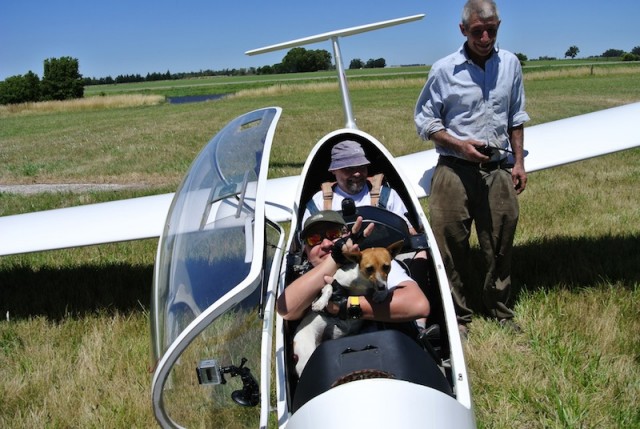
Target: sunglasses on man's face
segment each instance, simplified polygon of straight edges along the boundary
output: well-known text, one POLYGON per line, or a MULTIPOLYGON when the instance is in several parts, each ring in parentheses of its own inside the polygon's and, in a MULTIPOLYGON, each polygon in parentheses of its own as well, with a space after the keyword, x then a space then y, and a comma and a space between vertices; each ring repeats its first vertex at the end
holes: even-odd
POLYGON ((482 35, 483 37, 485 30, 490 38, 496 37, 498 31, 498 27, 489 27, 487 28, 476 28, 468 31, 471 36, 475 38, 482 38, 482 35))
POLYGON ((305 243, 312 247, 317 245, 321 243, 325 238, 332 241, 337 239, 341 237, 343 233, 343 229, 337 227, 324 230, 325 231, 319 232, 311 233, 304 238, 305 243))

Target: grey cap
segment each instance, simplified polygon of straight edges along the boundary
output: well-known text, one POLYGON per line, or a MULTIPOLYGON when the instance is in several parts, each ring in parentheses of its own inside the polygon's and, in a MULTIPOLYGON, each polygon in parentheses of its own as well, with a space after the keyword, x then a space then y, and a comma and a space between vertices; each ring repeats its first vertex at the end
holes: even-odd
POLYGON ((331 163, 328 170, 331 171, 349 167, 361 166, 370 164, 369 160, 366 157, 361 145, 357 142, 349 140, 346 140, 336 144, 332 149, 331 154, 331 163))
POLYGON ((338 212, 331 210, 323 210, 311 216, 305 221, 303 229, 300 234, 301 238, 305 238, 311 228, 316 225, 323 223, 330 223, 338 225, 342 227, 346 226, 346 223, 343 218, 338 212))

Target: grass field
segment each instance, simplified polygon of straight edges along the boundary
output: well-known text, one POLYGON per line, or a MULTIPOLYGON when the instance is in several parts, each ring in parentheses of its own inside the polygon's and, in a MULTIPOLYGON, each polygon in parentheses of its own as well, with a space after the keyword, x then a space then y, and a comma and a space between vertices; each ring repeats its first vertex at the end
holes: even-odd
MULTIPOLYGON (((517 233, 513 275, 519 290, 514 310, 525 332, 517 335, 500 330, 493 321, 476 318, 466 350, 479 428, 640 428, 640 335, 640 209, 638 187, 640 176, 640 148, 558 168, 530 174, 527 190, 521 196, 521 219, 517 233)), ((150 396, 149 300, 156 240, 131 242, 0 258, 0 426, 15 428, 50 427, 154 427, 150 396)), ((222 126, 242 112, 276 104, 284 108, 272 152, 270 177, 298 174, 311 147, 325 134, 344 125, 339 93, 333 83, 304 80, 256 85, 229 80, 244 90, 236 96, 213 102, 179 105, 161 104, 0 113, 0 184, 54 183, 113 183, 143 186, 131 191, 24 195, 0 194, 0 216, 169 191, 174 190, 199 150, 222 126)), ((587 67, 526 71, 527 110, 532 118, 532 125, 640 100, 640 66, 587 67)), ((397 75, 355 80, 350 87, 358 126, 384 143, 395 156, 430 147, 417 139, 412 121, 413 107, 424 80, 423 76, 397 75)), ((634 124, 603 124, 602 143, 607 144, 607 127, 623 126, 636 133, 634 124)), ((223 427, 235 427, 232 418, 223 427)))

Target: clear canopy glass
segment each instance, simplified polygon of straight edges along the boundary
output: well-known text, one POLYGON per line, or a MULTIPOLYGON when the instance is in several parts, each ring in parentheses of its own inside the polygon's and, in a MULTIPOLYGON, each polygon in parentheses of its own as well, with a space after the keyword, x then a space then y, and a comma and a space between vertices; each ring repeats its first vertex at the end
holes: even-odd
POLYGON ((254 405, 259 393, 261 335, 267 277, 274 259, 274 247, 268 244, 278 243, 281 230, 265 222, 263 196, 258 194, 264 190, 268 152, 280 109, 268 108, 249 113, 234 120, 215 136, 197 157, 174 198, 159 247, 155 271, 151 321, 154 358, 157 364, 153 390, 162 389, 161 399, 153 404, 169 425, 217 427, 235 426, 239 421, 258 424, 259 411, 253 407, 241 407, 237 405, 254 405))

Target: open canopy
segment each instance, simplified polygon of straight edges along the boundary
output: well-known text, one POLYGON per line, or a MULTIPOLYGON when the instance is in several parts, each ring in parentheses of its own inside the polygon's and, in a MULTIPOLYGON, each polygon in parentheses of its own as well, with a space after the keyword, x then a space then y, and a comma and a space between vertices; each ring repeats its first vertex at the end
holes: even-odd
MULTIPOLYGON (((157 364, 153 382, 153 403, 156 416, 163 426, 193 426, 195 420, 201 422, 203 410, 207 415, 208 426, 217 426, 216 420, 228 404, 258 405, 260 398, 259 384, 261 363, 260 348, 265 308, 266 275, 273 260, 280 231, 274 227, 266 228, 264 201, 269 151, 276 123, 280 115, 280 108, 266 108, 246 114, 234 120, 213 138, 196 159, 174 198, 159 245, 154 282, 152 313, 153 349, 157 364)), ((246 418, 258 420, 258 410, 251 407, 246 418)))

